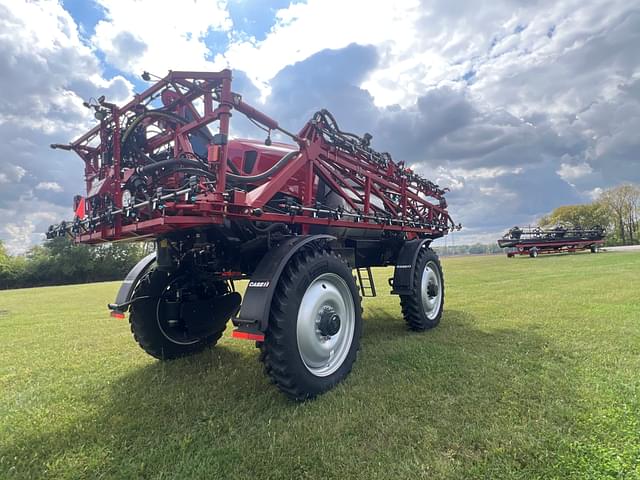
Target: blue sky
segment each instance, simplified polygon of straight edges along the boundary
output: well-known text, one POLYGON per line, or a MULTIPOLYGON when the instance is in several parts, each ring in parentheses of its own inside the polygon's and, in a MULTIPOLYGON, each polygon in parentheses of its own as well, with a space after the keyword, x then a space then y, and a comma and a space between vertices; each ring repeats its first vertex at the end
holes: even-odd
POLYGON ((16 254, 41 241, 46 226, 71 215, 71 198, 83 188, 81 162, 72 155, 47 149, 49 143, 69 141, 93 124, 91 115, 81 105, 83 100, 103 94, 119 103, 146 86, 138 76, 144 69, 162 76, 168 69, 217 70, 228 67, 235 70, 235 88, 291 130, 298 130, 316 109, 329 108, 346 130, 373 133, 373 146, 411 164, 426 177, 451 188, 449 203, 453 217, 465 226, 455 242, 490 241, 513 224, 527 224, 561 204, 591 201, 605 188, 627 181, 640 182, 640 54, 640 9, 634 2, 614 1, 422 0, 399 0, 384 3, 359 0, 309 0, 305 1, 217 0, 174 2, 155 0, 44 0, 40 1, 0 0, 0 216, 0 239, 16 254))

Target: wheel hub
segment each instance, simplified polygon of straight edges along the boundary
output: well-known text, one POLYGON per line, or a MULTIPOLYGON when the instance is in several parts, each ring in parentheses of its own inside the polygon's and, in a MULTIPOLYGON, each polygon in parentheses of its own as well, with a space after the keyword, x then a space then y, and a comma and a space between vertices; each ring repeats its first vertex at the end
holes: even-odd
POLYGON ((429 261, 425 266, 422 277, 421 290, 422 304, 426 317, 430 320, 432 320, 438 316, 441 308, 441 300, 442 294, 441 283, 441 279, 438 268, 433 261, 429 261))
POLYGON ((228 319, 240 305, 240 294, 233 295, 228 293, 207 290, 200 285, 190 282, 185 276, 177 276, 170 281, 159 296, 156 308, 156 320, 159 328, 164 337, 175 344, 184 345, 194 344, 223 327, 228 319))
POLYGON ((338 332, 340 328, 341 322, 340 317, 332 307, 325 306, 321 311, 317 322, 319 331, 322 336, 330 338, 338 332))
POLYGON ((355 329, 355 307, 352 294, 346 281, 338 275, 334 273, 327 272, 320 275, 313 280, 307 289, 301 300, 297 318, 296 332, 299 355, 302 361, 309 372, 318 377, 326 377, 337 371, 346 359, 352 342, 355 329))

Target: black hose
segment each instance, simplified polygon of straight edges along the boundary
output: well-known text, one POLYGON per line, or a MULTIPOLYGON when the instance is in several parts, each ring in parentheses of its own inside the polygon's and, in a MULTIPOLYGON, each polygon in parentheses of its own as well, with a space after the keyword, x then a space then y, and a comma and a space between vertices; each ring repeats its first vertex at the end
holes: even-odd
POLYGON ((206 166, 202 162, 190 159, 184 158, 179 158, 175 159, 171 159, 159 161, 149 165, 143 167, 139 167, 138 173, 143 174, 148 174, 160 169, 179 165, 183 165, 199 169, 202 169, 206 166))
POLYGON ((351 137, 359 141, 362 141, 361 137, 355 134, 348 132, 342 131, 339 127, 337 122, 334 116, 327 110, 323 109, 316 113, 316 115, 320 115, 323 119, 329 128, 335 131, 340 134, 351 137), (331 121, 327 121, 327 117, 329 120, 331 121))
POLYGON ((283 223, 272 223, 265 227, 259 227, 253 223, 249 221, 248 225, 250 229, 256 233, 264 234, 267 233, 271 233, 276 230, 281 230, 286 233, 288 230, 288 226, 283 223))
POLYGON ((145 118, 149 116, 155 116, 164 117, 174 121, 179 122, 183 124, 187 124, 188 120, 178 115, 168 112, 157 110, 151 110, 143 113, 135 117, 127 127, 122 136, 121 142, 123 146, 124 146, 129 136, 141 121, 145 118))
POLYGON ((197 168, 179 168, 164 172, 163 172, 156 177, 158 179, 178 173, 184 173, 196 176, 203 176, 208 178, 212 180, 216 180, 216 176, 211 172, 197 168))
POLYGON ((299 151, 293 151, 284 156, 270 168, 264 172, 256 175, 246 176, 227 173, 226 177, 230 182, 241 183, 251 183, 260 181, 266 179, 276 173, 280 170, 295 157, 299 154, 299 151))
POLYGON ((232 170, 234 174, 239 175, 241 174, 235 165, 231 160, 227 160, 227 164, 230 169, 232 170))

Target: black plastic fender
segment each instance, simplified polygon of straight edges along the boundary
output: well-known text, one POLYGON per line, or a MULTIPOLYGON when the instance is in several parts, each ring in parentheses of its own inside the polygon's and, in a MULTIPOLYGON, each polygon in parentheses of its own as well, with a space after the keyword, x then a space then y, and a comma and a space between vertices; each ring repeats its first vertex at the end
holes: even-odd
POLYGON ((394 271, 394 276, 391 284, 392 288, 391 294, 402 295, 410 295, 414 293, 415 286, 414 284, 414 274, 416 261, 420 249, 429 247, 431 239, 416 239, 407 242, 403 245, 399 253, 394 271))
POLYGON ((324 234, 295 236, 284 241, 277 247, 267 252, 258 265, 251 278, 244 295, 240 311, 237 317, 233 319, 234 325, 251 329, 257 327, 259 331, 265 332, 268 325, 269 314, 273 297, 279 278, 287 263, 298 250, 308 244, 319 240, 330 241, 335 240, 335 236, 324 234))
POLYGON ((128 310, 134 289, 140 279, 147 271, 149 267, 156 259, 156 253, 153 252, 143 258, 129 271, 119 290, 114 303, 108 305, 109 309, 116 312, 122 313, 128 310))

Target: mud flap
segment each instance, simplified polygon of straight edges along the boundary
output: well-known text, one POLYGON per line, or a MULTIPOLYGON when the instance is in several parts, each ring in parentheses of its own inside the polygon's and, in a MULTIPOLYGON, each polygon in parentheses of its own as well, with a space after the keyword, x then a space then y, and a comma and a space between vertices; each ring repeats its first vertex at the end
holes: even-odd
POLYGON ((414 281, 414 277, 415 265, 420 249, 429 247, 431 239, 415 239, 417 240, 406 241, 399 253, 394 272, 394 276, 390 284, 392 288, 391 294, 400 295, 409 295, 413 294, 415 288, 414 281))
MULTIPOLYGON (((236 332, 259 336, 267 329, 272 299, 280 276, 287 263, 299 249, 310 243, 318 241, 330 241, 335 240, 334 236, 323 234, 317 235, 295 236, 286 240, 276 248, 269 251, 260 262, 252 276, 244 295, 241 308, 237 318, 233 318, 233 323, 237 327, 236 332)), ((237 335, 233 335, 238 338, 250 338, 245 336, 237 335)))
POLYGON ((117 317, 123 316, 124 312, 128 311, 131 302, 131 298, 136 285, 149 268, 156 258, 156 253, 154 252, 141 259, 128 273, 119 290, 114 303, 108 305, 112 316, 117 317))

